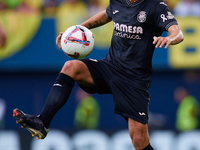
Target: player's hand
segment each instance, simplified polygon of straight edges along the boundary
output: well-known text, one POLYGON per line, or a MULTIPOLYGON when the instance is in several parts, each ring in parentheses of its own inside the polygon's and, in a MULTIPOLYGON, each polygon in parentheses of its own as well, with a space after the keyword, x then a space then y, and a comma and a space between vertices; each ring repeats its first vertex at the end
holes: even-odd
POLYGON ((58 46, 61 50, 61 39, 63 32, 59 32, 61 33, 57 36, 56 41, 56 45, 58 45, 58 46))
POLYGON ((158 48, 158 47, 161 48, 165 45, 165 49, 167 49, 171 43, 171 42, 170 38, 166 37, 162 37, 160 36, 158 37, 154 36, 153 39, 154 39, 153 44, 155 44, 155 47, 158 48))

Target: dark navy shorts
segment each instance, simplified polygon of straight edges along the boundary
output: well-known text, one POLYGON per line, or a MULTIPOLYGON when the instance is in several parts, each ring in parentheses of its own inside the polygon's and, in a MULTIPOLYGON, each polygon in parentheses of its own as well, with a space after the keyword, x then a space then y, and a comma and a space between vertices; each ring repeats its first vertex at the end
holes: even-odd
POLYGON ((80 84, 79 85, 83 90, 89 93, 110 94, 114 95, 113 96, 114 103, 115 107, 114 113, 118 114, 122 116, 127 120, 130 118, 144 124, 148 123, 149 104, 150 100, 150 96, 148 90, 150 85, 151 84, 143 81, 138 81, 128 74, 127 74, 122 70, 120 70, 113 65, 112 65, 104 60, 97 60, 89 59, 85 58, 87 59, 81 59, 87 66, 92 76, 96 86, 96 88, 89 88, 80 84))

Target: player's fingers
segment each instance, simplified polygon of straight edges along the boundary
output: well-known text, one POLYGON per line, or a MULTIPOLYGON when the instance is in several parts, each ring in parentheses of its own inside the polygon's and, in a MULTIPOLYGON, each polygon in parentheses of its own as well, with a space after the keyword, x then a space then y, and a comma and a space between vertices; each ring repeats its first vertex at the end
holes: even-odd
POLYGON ((57 36, 56 41, 56 42, 61 39, 63 32, 59 32, 61 33, 57 36))
POLYGON ((166 50, 169 46, 171 42, 169 40, 166 44, 165 48, 166 50))
POLYGON ((58 43, 58 47, 61 49, 62 48, 60 43, 59 45, 58 43))
POLYGON ((163 38, 163 42, 161 43, 160 48, 162 48, 165 44, 165 49, 169 47, 168 46, 171 44, 171 40, 167 38, 163 38))
POLYGON ((56 44, 58 45, 61 40, 61 37, 59 35, 56 39, 56 44))
POLYGON ((157 42, 155 47, 158 48, 159 46, 162 42, 163 41, 161 37, 157 42))
POLYGON ((60 49, 62 49, 61 44, 61 39, 64 32, 60 32, 59 38, 58 41, 58 45, 60 49))
POLYGON ((56 38, 56 45, 58 40, 59 40, 60 36, 59 34, 56 38))
POLYGON ((167 42, 168 41, 164 39, 161 43, 159 47, 162 48, 167 42))
POLYGON ((60 42, 57 44, 60 49, 62 48, 60 42))
POLYGON ((154 36, 153 39, 153 41, 154 39, 153 44, 156 44, 159 39, 159 37, 154 36))
POLYGON ((63 35, 59 34, 56 39, 56 46, 57 44, 60 49, 61 47, 61 43, 60 45, 61 41, 61 36, 63 35))

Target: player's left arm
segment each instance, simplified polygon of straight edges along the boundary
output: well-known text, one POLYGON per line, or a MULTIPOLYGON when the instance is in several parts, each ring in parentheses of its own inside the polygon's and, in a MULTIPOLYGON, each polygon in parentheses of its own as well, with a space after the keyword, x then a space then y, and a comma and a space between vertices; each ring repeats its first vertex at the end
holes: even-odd
POLYGON ((99 27, 108 23, 113 20, 108 18, 107 19, 106 10, 103 10, 103 11, 95 15, 81 24, 79 24, 88 28, 88 29, 92 29, 98 27, 99 27))
POLYGON ((161 49, 165 44, 165 48, 168 48, 170 44, 171 45, 174 45, 179 43, 183 41, 184 39, 183 33, 182 32, 179 26, 177 25, 171 25, 173 26, 169 27, 168 32, 169 32, 169 36, 165 37, 161 37, 161 36, 158 37, 154 36, 153 39, 154 40, 153 43, 153 45, 154 43, 156 48, 160 47, 161 49))
MULTIPOLYGON (((106 24, 111 21, 112 21, 112 19, 108 18, 107 19, 106 10, 103 11, 95 15, 81 24, 80 25, 87 27, 89 29, 91 29, 102 26, 102 25, 106 24)), ((56 43, 61 50, 61 43, 60 45, 61 39, 63 32, 59 32, 61 33, 57 36, 56 41, 56 43)))

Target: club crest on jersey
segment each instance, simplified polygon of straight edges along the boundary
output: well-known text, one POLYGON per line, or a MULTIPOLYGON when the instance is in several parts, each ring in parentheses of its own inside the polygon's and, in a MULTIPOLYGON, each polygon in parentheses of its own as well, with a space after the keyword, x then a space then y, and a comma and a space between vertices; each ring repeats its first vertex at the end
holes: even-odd
POLYGON ((140 11, 137 17, 137 20, 142 23, 146 21, 146 16, 147 18, 146 13, 145 11, 140 11))

